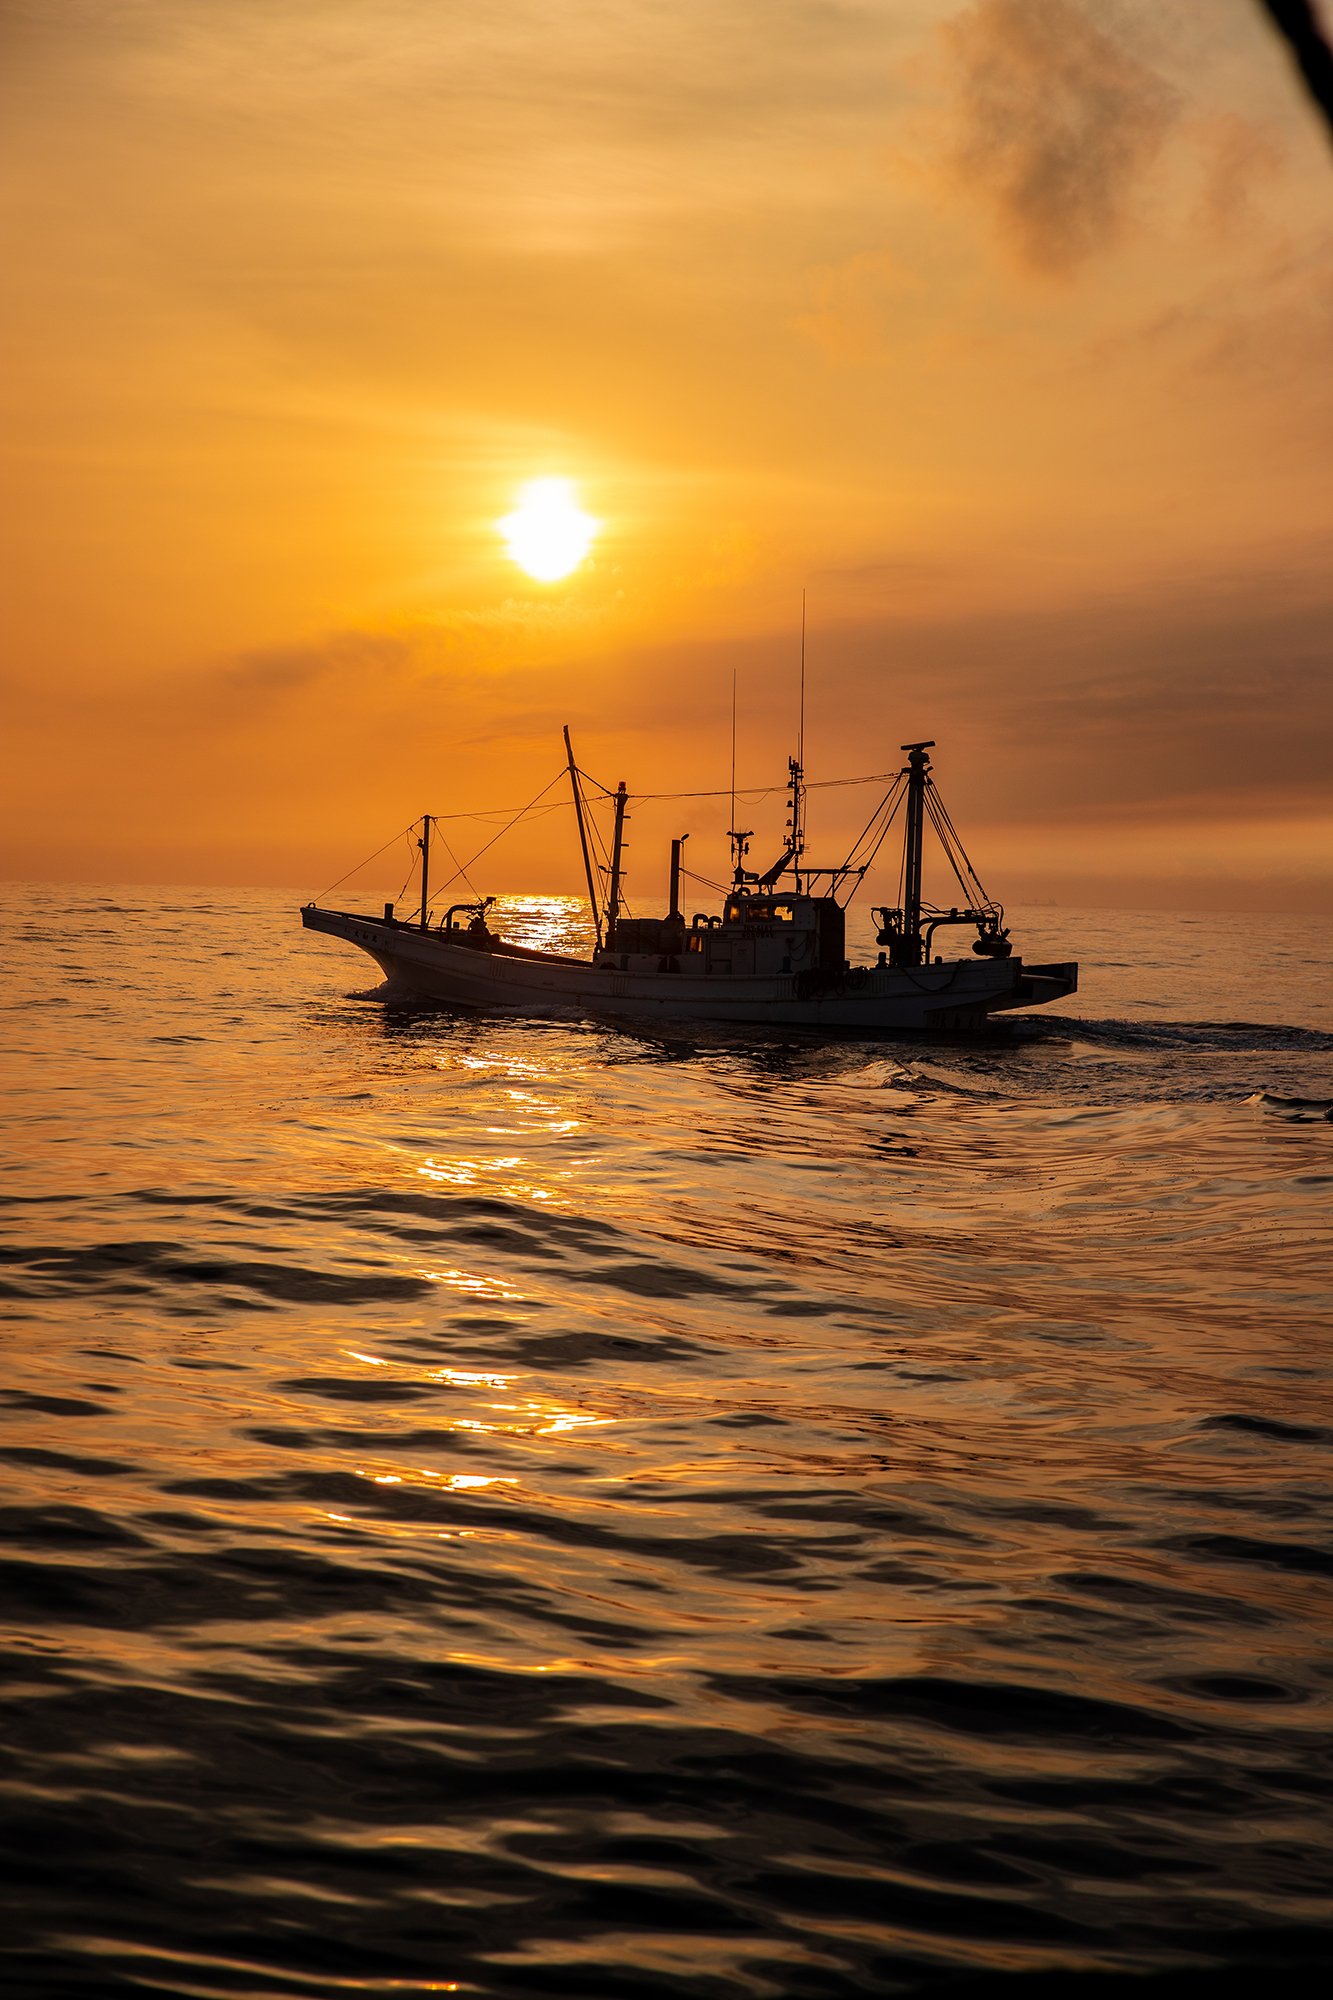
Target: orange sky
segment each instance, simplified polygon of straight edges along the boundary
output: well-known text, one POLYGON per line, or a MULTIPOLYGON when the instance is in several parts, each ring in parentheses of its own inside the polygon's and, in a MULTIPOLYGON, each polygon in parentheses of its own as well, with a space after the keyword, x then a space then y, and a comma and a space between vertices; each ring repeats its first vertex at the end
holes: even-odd
MULTIPOLYGON (((726 785, 732 670, 739 679, 741 784, 780 783, 794 737, 801 590, 808 590, 810 778, 895 769, 901 741, 934 736, 938 781, 990 887, 1001 896, 1142 905, 1333 910, 1328 668, 1333 615, 1333 148, 1253 0, 506 0, 122 0, 7 0, 4 43, 9 319, 6 873, 47 878, 275 883, 315 892, 417 813, 522 803, 558 769, 566 720, 588 769, 646 792, 726 785), (544 585, 514 566, 495 527, 528 479, 564 476, 603 528, 584 567, 544 585)), ((663 892, 666 836, 690 829, 696 867, 724 866, 725 801, 643 809, 630 894, 663 892)), ((489 890, 581 887, 567 812, 494 852, 489 890)), ((832 859, 863 798, 828 792, 812 801, 813 843, 832 859)))

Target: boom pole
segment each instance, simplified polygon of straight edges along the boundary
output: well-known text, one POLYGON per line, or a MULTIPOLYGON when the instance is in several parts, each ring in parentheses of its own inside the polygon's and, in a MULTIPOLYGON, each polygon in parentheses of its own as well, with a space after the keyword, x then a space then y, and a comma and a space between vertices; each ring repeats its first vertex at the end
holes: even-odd
POLYGON ((569 726, 565 725, 563 731, 567 752, 568 762, 590 904, 595 931, 596 948, 599 953, 602 948, 601 922, 585 821, 583 801, 570 736, 569 726))

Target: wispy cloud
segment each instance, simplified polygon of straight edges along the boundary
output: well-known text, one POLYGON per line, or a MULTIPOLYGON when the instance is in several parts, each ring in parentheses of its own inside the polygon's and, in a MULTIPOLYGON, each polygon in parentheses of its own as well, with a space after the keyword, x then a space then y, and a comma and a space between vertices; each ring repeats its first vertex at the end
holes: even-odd
POLYGON ((1116 240, 1127 225, 1138 186, 1159 153, 1178 111, 1177 95, 1166 81, 1099 27, 1071 0, 981 0, 943 28, 961 102, 964 128, 952 160, 961 181, 990 203, 1008 241, 1028 266, 1047 273, 1064 273, 1116 240))
POLYGON ((320 643, 253 650, 221 670, 226 685, 252 697, 303 689, 341 673, 382 675, 401 669, 409 658, 409 648, 400 640, 380 635, 340 634, 320 643))

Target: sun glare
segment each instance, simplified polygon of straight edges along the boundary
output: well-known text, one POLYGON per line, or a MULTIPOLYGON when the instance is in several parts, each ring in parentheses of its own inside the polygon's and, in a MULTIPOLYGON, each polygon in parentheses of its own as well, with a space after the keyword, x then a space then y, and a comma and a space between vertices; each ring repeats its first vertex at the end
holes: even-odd
POLYGON ((601 524, 578 509, 571 482, 562 478, 543 478, 528 482, 521 490, 519 507, 497 524, 513 560, 537 580, 553 581, 568 575, 584 557, 601 524))

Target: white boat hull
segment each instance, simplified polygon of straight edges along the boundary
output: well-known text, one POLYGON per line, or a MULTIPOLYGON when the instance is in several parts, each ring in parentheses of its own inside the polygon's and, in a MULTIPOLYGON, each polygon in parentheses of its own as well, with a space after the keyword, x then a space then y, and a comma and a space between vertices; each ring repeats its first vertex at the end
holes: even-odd
POLYGON ((1057 1000, 1077 989, 1076 965, 1025 966, 1021 959, 960 958, 940 964, 783 974, 618 969, 504 946, 480 950, 449 936, 400 923, 308 906, 301 911, 304 927, 338 937, 365 950, 400 992, 455 1005, 536 1015, 571 1011, 611 1017, 793 1027, 826 1031, 976 1030, 993 1014, 1057 1000))

